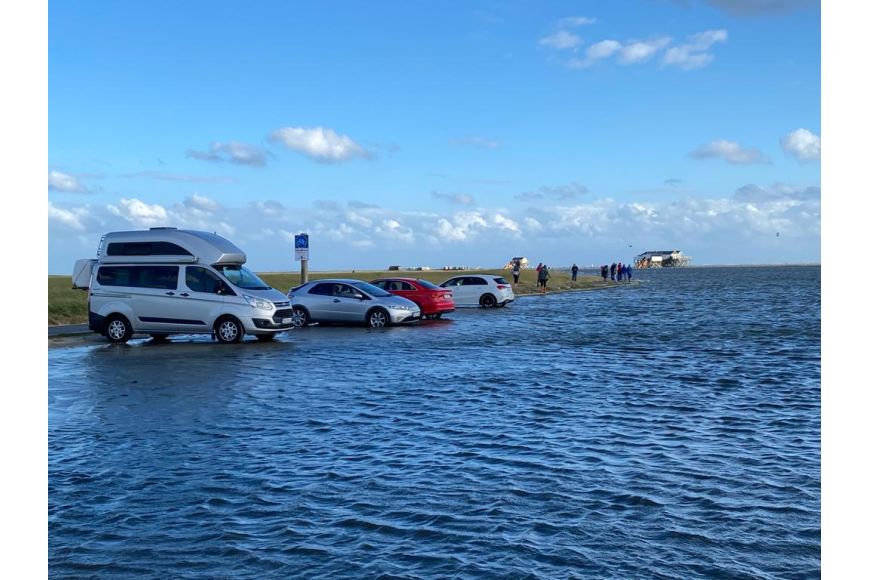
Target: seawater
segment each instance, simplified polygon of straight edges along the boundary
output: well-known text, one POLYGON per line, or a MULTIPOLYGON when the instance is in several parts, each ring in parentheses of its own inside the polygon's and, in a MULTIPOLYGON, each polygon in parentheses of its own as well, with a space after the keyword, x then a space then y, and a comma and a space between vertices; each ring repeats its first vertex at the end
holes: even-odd
POLYGON ((181 337, 166 345, 138 339, 123 347, 94 342, 49 349, 49 572, 51 576, 178 577, 613 578, 803 578, 820 576, 820 267, 636 269, 635 283, 605 290, 522 298, 505 309, 459 311, 445 319, 400 329, 310 328, 289 332, 273 344, 218 345, 205 338, 181 337))

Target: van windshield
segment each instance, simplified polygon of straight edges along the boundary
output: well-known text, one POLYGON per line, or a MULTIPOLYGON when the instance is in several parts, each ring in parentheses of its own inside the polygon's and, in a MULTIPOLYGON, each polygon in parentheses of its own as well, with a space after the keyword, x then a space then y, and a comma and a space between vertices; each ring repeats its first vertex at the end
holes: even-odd
POLYGON ((252 272, 243 266, 237 265, 217 265, 213 267, 223 275, 235 286, 239 288, 253 290, 267 290, 272 288, 263 281, 252 272))

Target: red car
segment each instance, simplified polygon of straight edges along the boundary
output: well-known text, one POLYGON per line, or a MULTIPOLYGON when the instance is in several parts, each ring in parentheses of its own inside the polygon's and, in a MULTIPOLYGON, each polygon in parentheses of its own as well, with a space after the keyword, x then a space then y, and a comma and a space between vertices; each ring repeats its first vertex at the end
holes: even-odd
POLYGON ((371 281, 372 284, 393 294, 411 300, 420 307, 422 316, 429 318, 441 318, 442 314, 455 311, 455 306, 452 291, 442 288, 423 279, 403 278, 384 278, 371 281))

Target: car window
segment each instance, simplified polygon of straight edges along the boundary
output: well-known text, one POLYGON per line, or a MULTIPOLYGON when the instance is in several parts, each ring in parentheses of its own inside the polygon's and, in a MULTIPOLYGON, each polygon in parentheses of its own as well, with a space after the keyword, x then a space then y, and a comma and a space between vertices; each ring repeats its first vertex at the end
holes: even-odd
POLYGON ((459 278, 454 278, 449 280, 444 283, 443 284, 444 287, 449 287, 460 286, 463 279, 459 278))
POLYGON ((417 284, 426 289, 432 290, 434 289, 436 290, 440 288, 440 287, 426 280, 422 279, 417 279, 416 282, 417 284))
POLYGON ((214 274, 205 268, 201 267, 186 267, 185 282, 191 291, 217 294, 218 290, 221 286, 221 280, 214 274))
POLYGON ((177 288, 178 274, 179 268, 176 266, 147 266, 142 268, 140 276, 140 286, 148 288, 169 289, 173 290, 177 288))
POLYGON ((401 283, 400 281, 401 287, 401 289, 407 291, 416 291, 416 289, 414 286, 407 282, 402 281, 401 283))
POLYGON ((494 280, 497 284, 510 284, 502 277, 495 277, 494 280))
POLYGON ((389 293, 377 287, 365 282, 361 281, 355 281, 351 283, 351 285, 364 293, 376 298, 392 296, 389 293))
POLYGON ((346 284, 334 284, 333 289, 333 295, 335 296, 347 298, 353 298, 359 291, 346 284))
POLYGON ((100 285, 111 286, 120 286, 165 289, 177 289, 178 272, 179 268, 175 266, 101 266, 97 275, 97 281, 100 285))
POLYGON ((320 283, 311 288, 308 293, 316 295, 325 295, 330 296, 333 292, 333 288, 334 284, 330 283, 320 283))
POLYGON ((377 280, 372 282, 371 283, 371 284, 383 290, 386 290, 387 286, 390 282, 386 280, 377 280))

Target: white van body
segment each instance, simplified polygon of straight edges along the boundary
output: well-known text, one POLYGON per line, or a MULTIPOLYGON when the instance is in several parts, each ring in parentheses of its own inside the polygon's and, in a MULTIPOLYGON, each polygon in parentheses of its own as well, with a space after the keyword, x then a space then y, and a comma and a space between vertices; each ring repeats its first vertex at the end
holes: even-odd
POLYGON ((246 261, 244 252, 224 238, 212 233, 171 228, 152 228, 145 231, 112 232, 102 237, 96 259, 76 261, 73 274, 73 287, 88 290, 89 329, 107 336, 111 342, 125 342, 135 333, 147 333, 158 339, 177 333, 211 333, 221 342, 239 342, 246 333, 268 341, 277 333, 292 328, 292 304, 284 294, 270 287, 243 266, 246 261))

